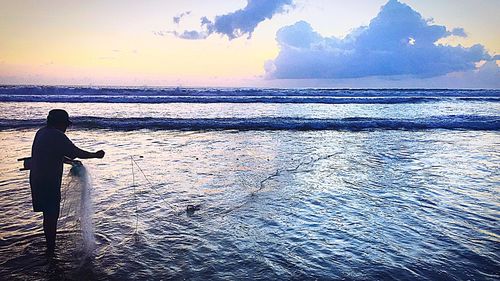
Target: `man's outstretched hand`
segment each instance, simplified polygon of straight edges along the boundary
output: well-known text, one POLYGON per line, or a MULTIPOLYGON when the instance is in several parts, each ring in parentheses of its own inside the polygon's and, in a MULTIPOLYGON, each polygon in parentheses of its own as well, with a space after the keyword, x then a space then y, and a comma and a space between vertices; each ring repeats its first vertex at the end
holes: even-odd
POLYGON ((100 159, 104 157, 105 156, 105 152, 102 150, 98 150, 100 151, 95 152, 95 157, 100 159))

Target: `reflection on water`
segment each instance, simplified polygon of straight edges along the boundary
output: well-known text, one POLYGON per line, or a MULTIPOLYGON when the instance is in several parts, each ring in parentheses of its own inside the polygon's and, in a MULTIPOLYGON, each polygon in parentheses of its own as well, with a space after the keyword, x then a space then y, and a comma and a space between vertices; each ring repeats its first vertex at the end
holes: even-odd
POLYGON ((74 229, 62 217, 55 260, 48 260, 44 255, 40 216, 32 212, 27 173, 18 171, 19 164, 14 160, 29 155, 34 130, 0 132, 1 150, 0 185, 0 276, 13 280, 75 279, 80 280, 98 279, 135 280, 166 279, 253 279, 271 280, 292 279, 433 279, 498 279, 500 241, 498 223, 500 212, 498 187, 500 162, 499 132, 434 131, 366 131, 358 132, 324 131, 295 132, 287 131, 215 131, 201 132, 151 131, 118 132, 108 131, 69 131, 69 137, 84 148, 102 147, 107 153, 105 159, 85 161, 93 178, 95 211, 94 220, 97 248, 93 257, 84 260, 76 250, 74 229), (190 203, 201 208, 188 215, 185 210, 190 203), (137 236, 135 230, 136 202, 138 211, 137 236), (137 164, 132 175, 131 156, 137 164), (134 202, 134 181, 137 198, 134 202))

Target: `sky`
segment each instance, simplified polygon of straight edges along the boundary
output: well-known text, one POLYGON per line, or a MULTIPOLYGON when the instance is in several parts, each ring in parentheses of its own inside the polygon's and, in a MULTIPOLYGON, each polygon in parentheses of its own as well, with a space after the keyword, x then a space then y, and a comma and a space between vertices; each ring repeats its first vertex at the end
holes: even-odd
POLYGON ((356 88, 397 87, 420 88, 500 88, 500 33, 499 0, 266 0, 192 0, 176 1, 86 0, 8 1, 0 0, 0 84, 147 86, 218 87, 313 87, 356 88))

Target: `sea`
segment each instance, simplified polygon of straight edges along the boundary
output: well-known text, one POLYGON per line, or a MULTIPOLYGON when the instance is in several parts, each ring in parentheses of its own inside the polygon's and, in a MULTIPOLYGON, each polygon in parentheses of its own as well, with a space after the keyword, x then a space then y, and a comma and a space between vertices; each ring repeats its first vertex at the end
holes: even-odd
MULTIPOLYGON (((293 89, 22 86, 0 86, 0 280, 500 280, 500 90, 414 89, 293 89), (74 216, 60 215, 55 257, 46 257, 41 215, 32 211, 28 171, 20 171, 22 164, 18 159, 29 156, 35 132, 44 125, 48 111, 55 108, 65 109, 74 123, 65 134, 80 148, 91 151, 103 149, 107 155, 102 159, 82 160, 91 180, 87 197, 92 206, 90 222, 93 238, 91 252, 83 254, 74 216)), ((64 170, 63 190, 71 192, 71 166, 64 170)))

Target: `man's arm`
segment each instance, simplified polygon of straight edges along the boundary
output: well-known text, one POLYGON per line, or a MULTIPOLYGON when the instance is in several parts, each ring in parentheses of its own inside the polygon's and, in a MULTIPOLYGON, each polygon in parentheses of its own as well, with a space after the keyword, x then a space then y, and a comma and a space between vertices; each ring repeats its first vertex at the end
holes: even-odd
POLYGON ((81 161, 72 159, 65 156, 63 162, 63 163, 72 165, 73 166, 78 165, 82 165, 82 162, 81 161))
POLYGON ((79 148, 76 148, 76 158, 84 159, 97 158, 103 158, 105 154, 106 153, 102 150, 100 150, 96 152, 89 152, 79 148))
POLYGON ((60 146, 64 156, 72 160, 75 158, 85 159, 96 158, 103 158, 105 154, 104 150, 100 150, 96 152, 89 152, 85 150, 81 149, 74 145, 64 133, 62 133, 61 136, 62 137, 61 142, 61 146, 60 146))

